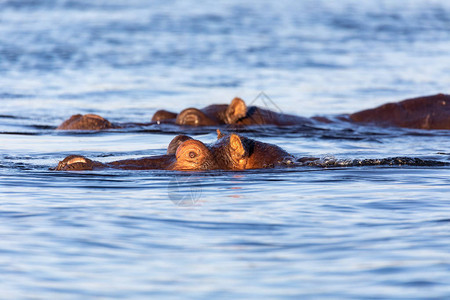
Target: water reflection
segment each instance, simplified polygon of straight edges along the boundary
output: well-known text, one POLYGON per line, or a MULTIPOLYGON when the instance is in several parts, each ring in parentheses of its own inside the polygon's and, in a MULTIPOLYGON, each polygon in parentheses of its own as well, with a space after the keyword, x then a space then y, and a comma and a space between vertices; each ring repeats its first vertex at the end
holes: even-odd
POLYGON ((201 201, 203 189, 202 184, 204 178, 189 174, 190 175, 184 176, 178 175, 173 177, 169 182, 167 187, 169 199, 177 206, 194 206, 201 205, 201 201))

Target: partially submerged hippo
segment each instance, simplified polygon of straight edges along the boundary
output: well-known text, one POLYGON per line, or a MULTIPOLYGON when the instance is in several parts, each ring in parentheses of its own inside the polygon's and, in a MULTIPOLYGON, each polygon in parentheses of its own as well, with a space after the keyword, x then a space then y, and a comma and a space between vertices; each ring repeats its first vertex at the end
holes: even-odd
POLYGON ((103 163, 91 160, 82 156, 70 155, 58 164, 55 170, 89 170, 106 168, 123 169, 139 169, 190 170, 234 170, 255 169, 271 167, 284 164, 290 164, 294 161, 294 157, 276 145, 269 144, 261 142, 235 134, 224 135, 218 131, 218 137, 217 141, 211 144, 205 144, 200 141, 184 135, 180 135, 174 138, 170 143, 166 154, 164 155, 135 159, 121 160, 108 163, 103 163))
POLYGON ((322 161, 317 158, 306 157, 298 159, 276 145, 261 142, 232 133, 225 135, 218 130, 218 140, 211 144, 205 144, 186 135, 179 135, 171 141, 165 155, 115 161, 107 163, 94 161, 82 156, 70 155, 59 163, 55 170, 89 170, 110 168, 132 170, 144 170, 153 169, 187 171, 224 170, 240 170, 270 168, 280 166, 306 165, 327 167, 332 166, 352 166, 371 165, 392 164, 427 165, 441 165, 445 163, 428 161, 412 158, 403 158, 343 161, 329 159, 322 161))
POLYGON ((93 114, 82 115, 80 114, 74 115, 57 127, 58 130, 96 130, 121 128, 165 123, 186 126, 209 126, 232 125, 260 125, 265 124, 282 125, 280 126, 311 123, 311 120, 306 118, 292 115, 278 113, 265 109, 254 106, 247 107, 243 99, 238 98, 234 98, 229 105, 225 104, 218 104, 210 105, 202 109, 188 108, 182 111, 178 114, 164 110, 159 110, 154 114, 150 123, 125 123, 115 124, 100 116, 93 114))
MULTIPOLYGON (((255 106, 247 107, 244 101, 239 98, 234 98, 229 105, 221 104, 208 106, 202 109, 190 108, 184 110, 178 114, 164 110, 160 110, 155 113, 150 123, 129 123, 115 124, 100 116, 92 114, 80 115, 74 115, 60 125, 57 129, 62 130, 99 130, 113 128, 120 128, 164 123, 189 126, 214 126, 227 125, 236 126, 259 125, 271 125, 282 126, 312 124, 316 122, 331 122, 331 120, 321 117, 306 118, 288 114, 279 113, 255 106)), ((389 126, 424 129, 450 129, 450 95, 438 94, 431 96, 414 98, 395 103, 389 103, 375 108, 337 117, 341 120, 357 123, 375 124, 382 126, 389 126)))
POLYGON ((349 115, 349 119, 353 122, 358 123, 369 123, 384 126, 391 126, 408 128, 429 129, 450 129, 450 95, 438 94, 431 96, 414 98, 395 103, 387 103, 376 108, 361 111, 349 115))

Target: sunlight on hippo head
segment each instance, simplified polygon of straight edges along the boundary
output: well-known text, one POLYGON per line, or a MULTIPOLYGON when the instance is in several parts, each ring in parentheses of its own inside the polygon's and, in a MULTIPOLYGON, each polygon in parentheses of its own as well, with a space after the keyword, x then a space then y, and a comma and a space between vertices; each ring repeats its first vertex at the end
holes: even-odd
POLYGON ((214 169, 216 164, 213 156, 208 148, 201 142, 197 140, 190 139, 185 141, 180 145, 178 147, 175 154, 176 158, 175 170, 201 170, 214 169))

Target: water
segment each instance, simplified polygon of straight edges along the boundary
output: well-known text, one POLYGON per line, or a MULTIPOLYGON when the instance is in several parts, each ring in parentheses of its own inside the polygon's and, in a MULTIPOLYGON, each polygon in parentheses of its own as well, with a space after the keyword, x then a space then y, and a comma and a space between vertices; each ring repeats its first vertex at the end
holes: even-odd
MULTIPOLYGON (((101 171, 85 172, 56 172, 47 170, 68 154, 80 154, 102 161, 161 154, 174 135, 173 128, 154 127, 96 133, 54 132, 55 127, 73 113, 97 113, 115 122, 147 122, 158 108, 178 111, 189 106, 200 107, 213 103, 227 103, 236 95, 250 102, 263 90, 283 111, 305 116, 339 114, 416 96, 447 92, 450 79, 450 4, 446 1, 277 1, 197 1, 192 3, 177 1, 29 1, 0 1, 0 249, 1 299, 94 298, 163 298, 212 299, 249 298, 450 299, 450 167, 441 166, 375 166, 336 168, 303 167, 241 172, 101 171)), ((337 124, 281 131, 256 128, 247 135, 278 145, 297 156, 333 157, 340 160, 403 156, 450 162, 450 131, 426 131, 337 124)), ((210 143, 216 138, 212 129, 191 132, 198 139, 210 143)))

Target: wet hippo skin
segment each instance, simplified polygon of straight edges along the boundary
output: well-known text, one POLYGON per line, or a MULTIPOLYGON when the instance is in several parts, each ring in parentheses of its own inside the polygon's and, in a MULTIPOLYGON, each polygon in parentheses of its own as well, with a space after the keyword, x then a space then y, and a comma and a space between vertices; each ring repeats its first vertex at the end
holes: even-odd
POLYGON ((150 169, 177 170, 185 171, 194 170, 238 170, 267 168, 282 165, 290 164, 294 161, 294 157, 276 145, 269 144, 261 142, 235 134, 230 134, 224 135, 218 131, 218 138, 216 142, 208 145, 184 135, 179 135, 172 140, 165 155, 156 156, 137 159, 120 160, 107 163, 103 163, 91 160, 83 156, 71 155, 67 157, 59 163, 55 170, 89 170, 109 168, 117 169, 140 170, 150 169))
POLYGON ((362 111, 349 115, 350 120, 357 123, 368 123, 380 125, 410 128, 429 129, 450 129, 450 95, 439 94, 432 96, 414 98, 395 103, 387 103, 376 108, 362 111))
MULTIPOLYGON (((316 122, 322 122, 331 123, 329 119, 321 117, 306 118, 288 114, 279 113, 255 106, 247 107, 244 101, 239 98, 234 98, 229 105, 223 104, 211 105, 202 109, 190 108, 183 110, 178 114, 164 110, 156 111, 150 123, 134 123, 114 124, 99 116, 91 114, 85 115, 75 115, 60 125, 57 129, 62 130, 99 130, 113 128, 118 128, 165 123, 186 126, 209 126, 232 125, 237 126, 260 125, 269 125, 284 126, 310 124, 316 122)), ((424 129, 450 129, 450 96, 441 94, 430 96, 420 97, 399 102, 385 104, 376 108, 366 110, 343 116, 339 119, 355 123, 374 124, 380 126, 389 126, 424 129)))

